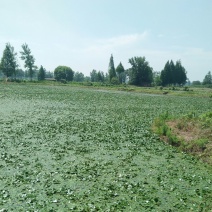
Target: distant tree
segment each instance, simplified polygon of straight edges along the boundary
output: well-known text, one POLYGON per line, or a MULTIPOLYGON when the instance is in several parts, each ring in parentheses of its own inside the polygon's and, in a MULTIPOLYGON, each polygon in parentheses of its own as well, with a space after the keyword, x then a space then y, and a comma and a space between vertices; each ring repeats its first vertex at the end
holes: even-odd
POLYGON ((17 76, 16 75, 16 69, 18 66, 16 57, 17 53, 14 52, 14 47, 11 46, 10 43, 7 43, 4 52, 3 50, 3 55, 1 59, 0 68, 2 72, 6 77, 6 81, 7 79, 7 78, 13 75, 17 76))
POLYGON ((201 85, 201 82, 199 81, 194 81, 193 80, 192 85, 196 86, 197 85, 201 85))
POLYGON ((176 64, 176 66, 172 60, 169 62, 168 60, 167 63, 166 63, 164 68, 161 72, 161 77, 160 75, 161 83, 163 86, 170 85, 176 85, 176 84, 180 85, 184 85, 186 83, 187 77, 185 68, 182 65, 180 60, 177 61, 176 64))
POLYGON ((176 78, 178 78, 177 75, 177 70, 176 70, 174 62, 171 60, 169 66, 169 84, 171 84, 175 85, 176 84, 178 79, 176 78))
POLYGON ((74 73, 72 69, 70 67, 64 66, 58 66, 54 71, 54 78, 58 81, 62 80, 71 81, 73 80, 74 73))
POLYGON ((85 76, 84 79, 85 83, 86 82, 92 81, 91 80, 90 76, 85 76))
POLYGON ((94 68, 91 73, 90 71, 90 74, 91 82, 97 82, 98 78, 97 72, 94 68))
POLYGON ((38 81, 40 81, 45 80, 45 68, 44 70, 43 66, 41 66, 38 72, 38 81))
POLYGON ((206 75, 203 80, 203 85, 210 84, 212 84, 212 76, 210 70, 206 75))
POLYGON ((129 63, 130 63, 132 67, 130 69, 129 74, 130 80, 130 84, 140 86, 148 86, 152 83, 153 79, 153 69, 148 65, 150 64, 146 61, 145 57, 136 57, 129 59, 129 63))
POLYGON ((21 53, 21 57, 20 57, 23 61, 24 59, 25 64, 24 67, 28 69, 27 70, 29 74, 30 80, 32 81, 33 74, 34 70, 34 68, 38 68, 33 64, 35 63, 35 59, 33 55, 31 55, 31 50, 29 48, 27 44, 23 44, 22 47, 23 51, 19 52, 21 53))
POLYGON ((53 74, 54 76, 53 72, 49 71, 46 71, 45 76, 47 78, 53 78, 53 74))
POLYGON ((116 71, 118 78, 119 83, 124 83, 126 78, 126 75, 125 70, 121 62, 120 62, 116 69, 116 71))
POLYGON ((17 69, 16 72, 16 77, 20 79, 23 79, 25 75, 25 72, 21 69, 17 69))
POLYGON ((100 71, 98 71, 97 74, 97 81, 100 82, 104 82, 105 81, 105 77, 104 72, 100 71))
POLYGON ((117 85, 120 84, 119 81, 117 77, 114 77, 112 78, 110 83, 113 85, 117 85))
POLYGON ((171 74, 172 76, 170 66, 170 64, 168 60, 167 63, 166 63, 164 68, 161 72, 161 83, 164 87, 165 86, 169 84, 171 84, 171 74))
MULTIPOLYGON (((3 76, 2 70, 0 68, 0 78, 4 77, 3 76)), ((0 65, 1 67, 1 63, 0 65)))
POLYGON ((191 81, 187 78, 185 85, 190 86, 191 85, 191 81))
POLYGON ((160 86, 161 85, 161 81, 160 76, 161 76, 161 72, 153 72, 153 82, 155 86, 160 86))
POLYGON ((175 77, 177 78, 176 83, 179 85, 184 85, 186 82, 187 78, 187 74, 185 69, 182 65, 180 60, 179 59, 176 63, 175 67, 176 71, 176 73, 175 77))
MULTIPOLYGON (((33 77, 34 79, 38 79, 39 70, 37 66, 36 65, 33 71, 33 77)), ((30 77, 30 75, 28 76, 30 77)), ((29 71, 29 73, 30 73, 30 72, 29 71)), ((32 78, 30 78, 30 79, 31 79, 32 78)))
POLYGON ((100 71, 97 72, 96 70, 92 70, 92 72, 90 72, 90 76, 91 82, 104 82, 105 81, 105 77, 104 72, 100 71))
POLYGON ((129 68, 125 70, 125 73, 126 77, 125 81, 128 85, 128 82, 130 85, 131 81, 130 83, 132 74, 132 70, 133 69, 129 68))
POLYGON ((107 82, 109 82, 109 75, 106 71, 104 78, 104 81, 107 82))
POLYGON ((112 79, 112 78, 116 77, 116 73, 114 64, 113 55, 111 55, 108 69, 109 79, 110 83, 112 79))
POLYGON ((83 82, 84 80, 84 74, 80 72, 76 72, 75 71, 73 80, 76 82, 83 82))

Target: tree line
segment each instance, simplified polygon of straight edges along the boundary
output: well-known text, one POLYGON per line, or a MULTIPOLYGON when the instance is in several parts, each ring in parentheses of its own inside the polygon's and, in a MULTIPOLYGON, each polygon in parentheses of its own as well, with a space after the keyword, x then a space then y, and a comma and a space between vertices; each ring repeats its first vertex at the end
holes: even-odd
MULTIPOLYGON (((113 55, 110 56, 108 70, 106 74, 104 72, 93 69, 90 73, 90 76, 86 76, 81 72, 74 72, 70 67, 66 66, 59 66, 55 68, 54 72, 47 72, 45 68, 41 65, 39 69, 35 64, 35 59, 31 52, 31 51, 27 44, 22 44, 22 51, 20 51, 20 59, 24 61, 24 65, 25 71, 19 68, 17 54, 12 46, 8 43, 7 43, 2 56, 0 64, 0 71, 6 78, 6 80, 11 77, 15 78, 24 78, 28 77, 31 81, 36 75, 37 80, 44 80, 47 78, 53 78, 58 81, 66 82, 68 81, 85 82, 83 81, 97 82, 114 84, 118 84, 127 83, 132 85, 141 86, 149 86, 156 85, 154 86, 184 85, 187 80, 187 73, 180 60, 175 63, 171 60, 172 61, 167 61, 163 69, 159 72, 155 72, 148 62, 145 57, 133 57, 129 59, 130 68, 125 69, 121 62, 115 68, 113 55)), ((202 84, 212 84, 211 75, 210 71, 205 77, 202 84)), ((193 83, 198 83, 198 80, 193 83)))
POLYGON ((154 72, 152 67, 149 64, 145 57, 134 57, 129 59, 129 62, 131 66, 131 68, 125 70, 123 66, 120 61, 120 63, 115 70, 114 66, 113 55, 111 55, 108 69, 109 79, 111 83, 116 82, 121 83, 128 81, 129 84, 139 86, 145 86, 160 85, 164 86, 171 85, 183 85, 186 83, 187 77, 187 73, 185 69, 182 65, 180 60, 177 61, 175 65, 171 59, 170 63, 168 60, 164 68, 161 72, 154 72))
POLYGON ((194 81, 193 80, 192 85, 197 86, 201 85, 205 86, 212 87, 212 75, 210 70, 205 76, 202 82, 201 82, 197 80, 198 81, 194 81))
POLYGON ((9 77, 13 77, 14 79, 19 78, 19 79, 26 78, 30 78, 31 81, 33 79, 33 75, 36 74, 38 80, 44 80, 46 76, 47 77, 51 77, 53 76, 50 71, 48 73, 42 65, 39 70, 37 67, 35 64, 35 59, 33 55, 32 56, 31 51, 30 49, 26 43, 22 45, 22 51, 20 51, 21 57, 20 55, 20 59, 24 61, 24 68, 26 68, 26 72, 21 69, 20 70, 18 63, 17 54, 14 50, 14 47, 9 44, 11 43, 7 43, 5 48, 3 52, 3 55, 0 62, 0 71, 6 78, 7 81, 9 77))

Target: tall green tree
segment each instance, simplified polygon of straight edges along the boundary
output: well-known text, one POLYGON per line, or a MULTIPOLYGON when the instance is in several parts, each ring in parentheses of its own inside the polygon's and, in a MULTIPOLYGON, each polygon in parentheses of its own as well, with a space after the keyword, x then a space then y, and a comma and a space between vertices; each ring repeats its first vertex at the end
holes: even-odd
POLYGON ((100 71, 98 71, 97 74, 97 78, 98 82, 104 82, 105 81, 105 77, 104 72, 100 71))
POLYGON ((136 57, 129 59, 129 63, 130 63, 132 67, 128 70, 130 70, 129 77, 130 77, 129 82, 131 84, 139 86, 148 86, 152 83, 153 79, 153 69, 148 65, 150 64, 146 61, 145 57, 136 57))
POLYGON ((177 70, 176 70, 174 62, 171 60, 169 66, 169 83, 172 84, 176 84, 177 82, 177 70))
POLYGON ((170 63, 168 60, 167 62, 164 67, 164 68, 161 72, 161 77, 160 75, 161 80, 161 84, 164 86, 171 85, 176 85, 176 84, 180 85, 184 85, 186 83, 187 77, 185 68, 182 65, 180 60, 177 61, 175 65, 171 59, 170 63))
POLYGON ((116 77, 116 73, 114 64, 113 55, 111 54, 109 65, 108 69, 109 79, 110 83, 113 77, 114 79, 116 77))
POLYGON ((120 62, 116 69, 116 72, 118 77, 119 83, 124 83, 126 78, 125 70, 121 62, 120 62))
POLYGON ((17 60, 16 55, 17 57, 17 53, 14 52, 14 47, 11 46, 10 43, 7 43, 4 52, 3 50, 3 55, 1 59, 0 68, 2 72, 6 77, 6 81, 7 79, 7 78, 13 75, 17 76, 16 75, 16 68, 18 67, 17 60))
POLYGON ((22 47, 23 51, 19 52, 21 53, 21 57, 20 57, 23 61, 24 59, 25 64, 24 66, 27 70, 29 74, 30 78, 31 82, 32 80, 34 70, 34 68, 36 68, 35 64, 34 66, 35 60, 35 59, 33 55, 31 54, 31 50, 29 48, 27 44, 23 44, 22 47))
POLYGON ((74 72, 70 67, 64 66, 58 66, 54 71, 54 78, 58 81, 62 80, 71 81, 73 80, 74 72))
POLYGON ((210 70, 206 75, 203 80, 203 85, 210 84, 212 84, 212 76, 210 70))
POLYGON ((92 82, 104 82, 105 81, 105 77, 104 72, 100 71, 97 72, 96 70, 92 70, 92 72, 90 72, 91 83, 92 82))
POLYGON ((187 73, 185 69, 182 65, 180 60, 179 59, 176 63, 175 68, 176 72, 175 77, 177 79, 176 82, 178 85, 184 85, 186 83, 187 77, 187 73))
POLYGON ((170 62, 168 60, 167 63, 166 63, 164 68, 161 72, 161 83, 164 87, 165 86, 169 84, 171 84, 172 73, 171 72, 170 62))
POLYGON ((98 80, 98 75, 96 70, 94 68, 91 73, 90 71, 90 74, 91 82, 97 82, 98 80))
POLYGON ((45 80, 45 76, 46 72, 42 65, 41 66, 38 72, 38 81, 40 81, 45 80))

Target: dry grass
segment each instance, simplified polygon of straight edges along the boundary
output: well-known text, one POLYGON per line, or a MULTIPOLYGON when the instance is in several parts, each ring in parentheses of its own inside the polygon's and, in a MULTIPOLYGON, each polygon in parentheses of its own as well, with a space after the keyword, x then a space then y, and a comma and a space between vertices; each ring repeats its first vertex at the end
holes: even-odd
POLYGON ((198 117, 193 118, 183 117, 183 118, 172 120, 174 119, 161 120, 160 124, 158 124, 158 118, 155 122, 153 127, 153 131, 159 134, 161 139, 165 142, 177 147, 181 150, 190 154, 196 156, 203 161, 211 165, 212 165, 212 126, 204 123, 206 122, 198 117))
POLYGON ((212 165, 212 132, 210 127, 203 127, 201 123, 196 120, 192 120, 180 119, 178 120, 172 121, 168 121, 167 124, 171 129, 173 134, 181 141, 181 145, 180 145, 183 150, 197 156, 198 157, 205 162, 206 162, 212 165))

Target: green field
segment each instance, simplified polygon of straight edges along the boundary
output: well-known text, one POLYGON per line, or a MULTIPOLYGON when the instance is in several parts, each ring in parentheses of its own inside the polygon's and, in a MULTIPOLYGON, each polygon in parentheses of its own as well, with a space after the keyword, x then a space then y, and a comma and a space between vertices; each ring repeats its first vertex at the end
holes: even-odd
POLYGON ((153 120, 161 114, 167 112, 178 117, 193 111, 199 114, 212 110, 212 99, 207 97, 191 97, 164 95, 145 94, 133 92, 99 90, 68 86, 61 86, 0 83, 0 211, 128 211, 212 211, 212 171, 211 167, 184 153, 160 141, 158 136, 150 131, 153 120))

